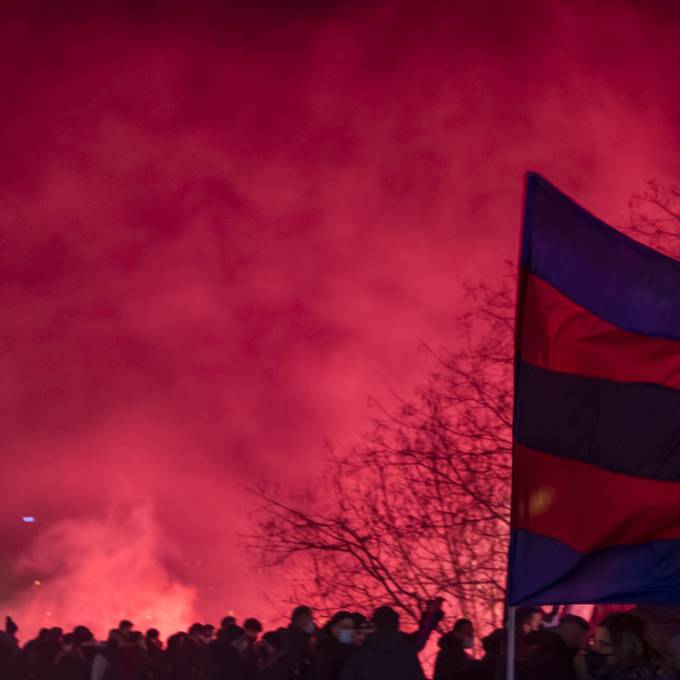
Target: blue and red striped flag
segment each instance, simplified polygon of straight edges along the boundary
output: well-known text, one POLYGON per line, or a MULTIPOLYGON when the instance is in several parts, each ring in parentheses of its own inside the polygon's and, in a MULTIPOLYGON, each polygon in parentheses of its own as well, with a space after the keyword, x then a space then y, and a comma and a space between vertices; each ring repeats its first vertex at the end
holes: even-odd
POLYGON ((564 603, 680 603, 680 263, 623 235, 583 209, 537 174, 527 174, 518 306, 514 421, 512 527, 509 560, 508 601, 510 605, 564 603))

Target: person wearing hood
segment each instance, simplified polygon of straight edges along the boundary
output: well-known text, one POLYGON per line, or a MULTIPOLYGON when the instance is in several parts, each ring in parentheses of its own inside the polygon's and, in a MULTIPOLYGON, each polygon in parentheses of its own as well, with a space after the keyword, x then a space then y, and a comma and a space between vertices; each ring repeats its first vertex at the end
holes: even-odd
POLYGON ((454 623, 452 631, 441 636, 439 640, 439 650, 435 665, 434 680, 467 680, 473 678, 480 666, 479 662, 471 658, 467 651, 474 646, 474 628, 472 622, 467 619, 460 619, 454 623))
POLYGON ((389 606, 384 606, 377 609, 371 618, 376 631, 367 637, 365 643, 351 655, 341 675, 339 680, 424 680, 424 675, 416 652, 413 647, 402 635, 399 630, 399 614, 389 606))
POLYGON ((569 614, 562 617, 557 628, 537 630, 529 634, 526 639, 527 643, 536 646, 536 650, 529 660, 526 676, 532 680, 577 680, 576 657, 584 647, 590 631, 590 626, 584 619, 575 615, 569 614))
POLYGON ((351 613, 346 611, 339 611, 324 626, 316 646, 312 666, 312 680, 338 680, 345 665, 353 651, 354 625, 354 620, 351 613))

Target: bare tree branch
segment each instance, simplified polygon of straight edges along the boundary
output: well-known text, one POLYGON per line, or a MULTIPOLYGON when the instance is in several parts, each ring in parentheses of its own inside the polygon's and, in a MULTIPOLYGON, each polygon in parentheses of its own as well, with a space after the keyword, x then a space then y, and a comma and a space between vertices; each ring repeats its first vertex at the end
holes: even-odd
MULTIPOLYGON (((515 289, 515 267, 508 262, 504 278, 496 285, 465 285, 469 310, 458 319, 460 336, 457 350, 439 350, 423 345, 431 370, 411 400, 394 395, 396 407, 393 411, 372 399, 378 415, 360 445, 340 455, 327 448, 324 469, 315 488, 295 497, 288 496, 268 485, 254 491, 260 502, 257 529, 248 541, 264 567, 299 562, 301 576, 292 585, 294 598, 307 600, 323 611, 344 608, 369 610, 378 603, 393 604, 415 623, 426 599, 441 594, 454 606, 451 616, 468 615, 482 631, 501 624, 509 530, 512 434, 515 289)), ((630 203, 630 223, 622 228, 630 235, 674 257, 680 256, 680 189, 650 182, 642 193, 633 196, 630 203)))

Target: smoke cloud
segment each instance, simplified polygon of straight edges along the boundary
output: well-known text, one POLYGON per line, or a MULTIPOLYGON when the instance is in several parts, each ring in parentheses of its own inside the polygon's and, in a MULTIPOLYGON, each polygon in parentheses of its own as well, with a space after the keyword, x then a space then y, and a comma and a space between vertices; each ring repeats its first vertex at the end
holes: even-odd
POLYGON ((523 172, 535 168, 612 224, 625 219, 628 196, 653 177, 665 182, 677 177, 679 94, 673 86, 680 57, 679 19, 673 3, 449 2, 262 2, 234 3, 112 2, 20 3, 4 10, 0 31, 2 74, 0 264, 1 327, 0 418, 4 453, 0 524, 0 600, 36 627, 52 609, 60 622, 86 619, 100 632, 116 622, 125 608, 141 624, 148 613, 171 628, 191 617, 214 621, 228 611, 276 620, 270 601, 286 590, 253 568, 239 544, 252 502, 242 488, 265 473, 292 490, 312 480, 323 441, 346 444, 367 425, 369 393, 388 401, 390 388, 407 394, 419 379, 419 343, 454 344, 463 280, 491 279, 516 250, 523 172))
POLYGON ((185 629, 193 619, 194 589, 177 581, 162 565, 163 548, 160 544, 160 533, 148 505, 131 506, 129 502, 125 506, 110 510, 105 517, 60 520, 41 533, 19 558, 16 565, 18 572, 33 576, 32 586, 10 603, 11 611, 21 624, 23 637, 35 634, 41 627, 64 626, 66 630, 80 624, 87 625, 97 636, 106 637, 105 623, 114 628, 123 618, 132 620, 139 628, 156 627, 166 631, 185 629))

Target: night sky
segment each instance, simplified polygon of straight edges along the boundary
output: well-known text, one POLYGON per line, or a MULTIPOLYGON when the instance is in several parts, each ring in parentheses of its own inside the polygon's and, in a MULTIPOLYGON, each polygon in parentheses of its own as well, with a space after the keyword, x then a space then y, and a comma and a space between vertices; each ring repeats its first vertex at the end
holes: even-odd
POLYGON ((674 2, 252 2, 7 3, 0 14, 0 149, 0 284, 1 317, 0 424, 3 444, 0 527, 0 600, 29 636, 39 625, 89 623, 101 635, 123 615, 170 630, 195 619, 215 621, 229 610, 274 621, 270 599, 285 596, 285 583, 254 570, 237 537, 248 530, 252 500, 244 488, 266 475, 292 492, 312 482, 326 440, 343 449, 369 424, 369 394, 389 403, 391 389, 408 396, 424 371, 419 345, 454 346, 464 281, 494 280, 517 252, 523 173, 535 169, 612 225, 626 223, 629 197, 651 179, 672 183, 680 178, 680 11, 674 2))

